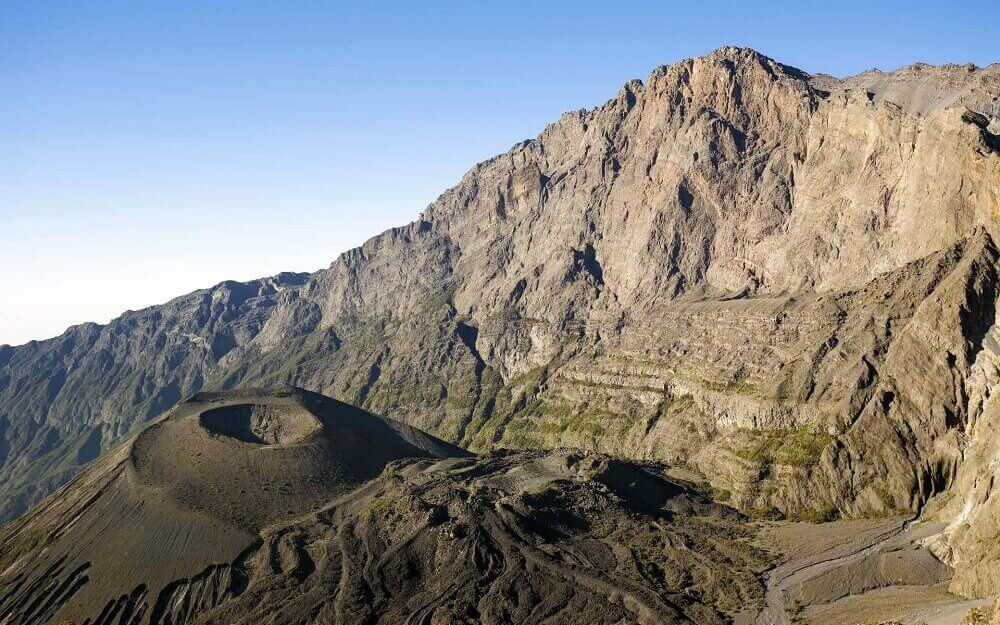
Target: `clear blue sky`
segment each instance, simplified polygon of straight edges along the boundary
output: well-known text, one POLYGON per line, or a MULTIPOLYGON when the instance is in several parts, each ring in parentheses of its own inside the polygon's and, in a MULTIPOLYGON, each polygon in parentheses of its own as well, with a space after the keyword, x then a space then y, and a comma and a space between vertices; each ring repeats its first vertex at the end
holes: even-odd
POLYGON ((58 335, 69 324, 91 320, 104 322, 125 309, 143 307, 226 278, 247 279, 284 270, 315 270, 382 229, 409 221, 471 165, 537 133, 566 110, 595 106, 611 97, 626 79, 645 78, 654 66, 705 53, 723 44, 745 45, 807 71, 847 75, 875 66, 887 70, 916 61, 988 64, 1000 60, 998 2, 567 2, 342 3, 2 1, 0 18, 0 344, 58 335))

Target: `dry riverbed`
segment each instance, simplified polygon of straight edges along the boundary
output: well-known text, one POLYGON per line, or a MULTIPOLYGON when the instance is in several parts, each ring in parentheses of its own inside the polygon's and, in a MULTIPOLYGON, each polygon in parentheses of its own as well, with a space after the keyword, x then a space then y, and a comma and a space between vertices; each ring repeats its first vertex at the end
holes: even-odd
POLYGON ((767 587, 765 607, 756 614, 742 614, 736 621, 737 625, 854 625, 872 622, 897 621, 905 625, 958 625, 970 608, 991 603, 992 599, 970 600, 950 594, 947 590, 952 571, 922 546, 920 542, 942 530, 939 524, 911 522, 905 518, 840 521, 823 524, 786 523, 767 524, 760 533, 760 545, 781 556, 784 561, 766 574, 767 587))

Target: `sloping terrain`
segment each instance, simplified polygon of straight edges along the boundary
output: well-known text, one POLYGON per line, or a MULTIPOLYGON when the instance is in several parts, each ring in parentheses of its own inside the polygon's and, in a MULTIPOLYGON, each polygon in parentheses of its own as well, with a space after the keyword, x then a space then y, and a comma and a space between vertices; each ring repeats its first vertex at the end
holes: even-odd
POLYGON ((750 514, 808 519, 924 512, 947 526, 931 548, 957 570, 953 589, 968 594, 996 593, 997 525, 995 411, 989 398, 996 372, 997 216, 1000 211, 1000 67, 914 65, 892 73, 870 72, 843 80, 807 74, 746 49, 723 48, 708 55, 655 69, 646 82, 632 81, 600 108, 566 114, 541 134, 474 168, 411 224, 377 236, 320 272, 222 285, 124 316, 105 326, 81 325, 52 340, 0 348, 0 498, 9 519, 68 479, 83 465, 188 394, 203 388, 295 384, 405 421, 472 450, 570 445, 631 458, 683 463, 706 477, 719 497, 750 514))
POLYGON ((712 502, 690 484, 666 478, 658 466, 633 464, 581 452, 499 454, 478 459, 411 428, 298 389, 197 395, 103 458, 7 528, 0 541, 4 559, 0 573, 0 622, 11 625, 70 622, 86 625, 222 623, 576 623, 715 623, 762 600, 762 587, 754 574, 768 564, 766 552, 752 545, 753 532, 736 511, 712 502))

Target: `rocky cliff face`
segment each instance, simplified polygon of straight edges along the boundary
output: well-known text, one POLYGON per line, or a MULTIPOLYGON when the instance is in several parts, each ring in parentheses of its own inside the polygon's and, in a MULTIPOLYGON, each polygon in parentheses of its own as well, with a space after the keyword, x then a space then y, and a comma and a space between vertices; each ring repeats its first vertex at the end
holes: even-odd
MULTIPOLYGON (((723 48, 705 57, 655 69, 646 82, 631 81, 599 108, 566 114, 541 134, 474 168, 411 224, 375 237, 314 275, 283 275, 246 284, 226 283, 101 325, 78 326, 57 339, 0 349, 0 454, 4 515, 9 519, 133 429, 199 388, 292 383, 388 413, 472 449, 568 445, 688 465, 703 473, 719 494, 745 510, 816 518, 923 510, 941 492, 980 502, 985 486, 977 468, 992 457, 988 408, 990 329, 995 322, 997 216, 1000 211, 1000 67, 913 65, 893 73, 870 72, 843 80, 803 73, 746 49, 723 48)), ((974 517, 943 505, 933 508, 957 523, 947 548, 963 563, 963 547, 981 539, 970 519, 996 519, 988 501, 974 517)))

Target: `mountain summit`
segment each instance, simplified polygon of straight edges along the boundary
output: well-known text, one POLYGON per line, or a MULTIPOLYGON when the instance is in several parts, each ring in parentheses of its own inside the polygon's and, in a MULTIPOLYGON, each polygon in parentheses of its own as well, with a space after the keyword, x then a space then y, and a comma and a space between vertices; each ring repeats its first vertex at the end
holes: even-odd
POLYGON ((245 283, 227 282, 100 325, 77 326, 55 339, 0 349, 0 490, 8 519, 71 478, 85 463, 197 390, 293 384, 402 419, 452 443, 474 450, 568 446, 692 467, 730 504, 746 512, 807 519, 923 514, 946 528, 928 544, 955 572, 951 589, 970 595, 1000 592, 994 535, 1000 513, 993 495, 998 418, 990 390, 996 382, 997 219, 1000 212, 1000 67, 913 65, 892 73, 870 72, 844 79, 807 74, 746 49, 728 47, 654 70, 645 83, 630 81, 611 100, 592 110, 567 113, 531 140, 474 167, 412 223, 380 234, 313 275, 286 274, 245 283))

